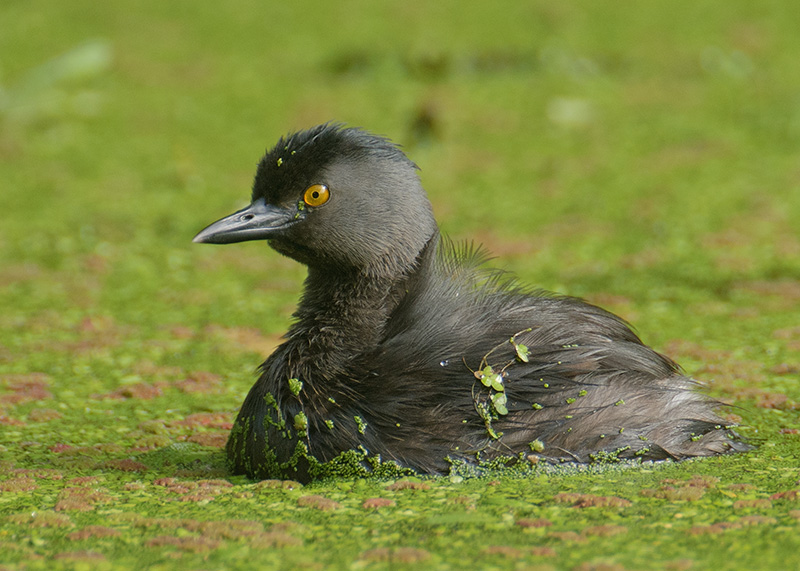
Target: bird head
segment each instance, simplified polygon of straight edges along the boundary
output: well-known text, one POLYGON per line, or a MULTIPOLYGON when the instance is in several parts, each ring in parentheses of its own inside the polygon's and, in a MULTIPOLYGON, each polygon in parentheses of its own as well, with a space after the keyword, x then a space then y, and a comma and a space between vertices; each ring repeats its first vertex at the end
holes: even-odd
POLYGON ((410 265, 437 229, 430 204, 418 178, 416 167, 399 148, 386 139, 355 128, 345 128, 337 124, 325 124, 283 137, 261 160, 255 177, 250 205, 211 224, 195 236, 193 242, 223 244, 254 240, 265 240, 277 251, 311 267, 358 270, 410 265))

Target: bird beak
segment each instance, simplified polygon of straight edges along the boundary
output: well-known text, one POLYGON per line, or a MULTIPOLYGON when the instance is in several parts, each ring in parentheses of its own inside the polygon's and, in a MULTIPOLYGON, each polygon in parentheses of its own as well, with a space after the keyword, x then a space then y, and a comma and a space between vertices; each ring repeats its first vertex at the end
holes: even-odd
POLYGON ((209 225, 193 238, 193 243, 203 243, 224 244, 269 238, 277 232, 291 225, 296 219, 296 213, 267 204, 264 199, 260 198, 247 207, 221 219, 209 225))

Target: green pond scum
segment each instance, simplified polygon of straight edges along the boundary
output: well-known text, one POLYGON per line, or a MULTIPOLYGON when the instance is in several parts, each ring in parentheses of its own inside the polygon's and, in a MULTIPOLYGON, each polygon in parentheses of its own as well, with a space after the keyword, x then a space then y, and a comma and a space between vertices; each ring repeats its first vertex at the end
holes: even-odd
MULTIPOLYGON (((0 571, 103 569, 307 569, 767 570, 800 568, 800 102, 800 47, 795 4, 728 1, 621 4, 610 0, 550 2, 387 3, 359 0, 272 5, 246 0, 218 3, 43 1, 0 4, 0 404, 0 571), (588 466, 548 465, 533 437, 526 454, 470 464, 453 462, 448 475, 425 478, 360 448, 322 464, 310 457, 303 379, 287 379, 287 394, 298 405, 283 417, 274 399, 268 429, 282 433, 316 481, 251 481, 227 471, 225 446, 248 427, 232 423, 260 362, 280 343, 304 277, 302 268, 257 242, 234 248, 192 248, 191 239, 214 211, 230 211, 252 182, 252 159, 280 135, 329 120, 360 126, 401 143, 416 162, 442 228, 452 239, 480 242, 525 284, 588 299, 635 323, 643 340, 679 362, 710 396, 730 405, 720 412, 755 448, 747 453, 680 463, 619 460, 620 450, 600 454, 588 466)), ((502 355, 525 361, 528 349, 514 338, 474 367, 475 416, 493 439, 506 405, 502 355)), ((312 431, 371 431, 363 419, 342 416, 312 431)), ((636 402, 616 403, 635 414, 636 402)), ((292 169, 288 152, 280 169, 292 169)))

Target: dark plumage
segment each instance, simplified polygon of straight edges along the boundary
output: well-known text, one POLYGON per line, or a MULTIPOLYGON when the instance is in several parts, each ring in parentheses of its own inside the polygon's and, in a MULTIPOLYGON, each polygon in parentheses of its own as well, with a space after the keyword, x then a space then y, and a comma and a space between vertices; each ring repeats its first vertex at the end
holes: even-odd
POLYGON ((308 456, 325 463, 344 451, 359 449, 424 473, 443 473, 449 469, 448 459, 472 463, 498 456, 532 454, 555 461, 587 462, 605 452, 621 458, 672 459, 714 455, 746 448, 712 410, 716 403, 694 391, 696 382, 682 375, 675 363, 644 345, 619 317, 579 299, 519 289, 500 272, 482 269, 482 255, 470 248, 456 247, 440 236, 429 202, 417 176, 415 165, 390 141, 356 129, 327 124, 285 137, 260 160, 249 207, 210 225, 194 238, 196 242, 226 243, 265 238, 275 250, 308 266, 304 293, 285 341, 262 365, 261 374, 242 406, 226 449, 232 470, 256 478, 310 478, 308 456))

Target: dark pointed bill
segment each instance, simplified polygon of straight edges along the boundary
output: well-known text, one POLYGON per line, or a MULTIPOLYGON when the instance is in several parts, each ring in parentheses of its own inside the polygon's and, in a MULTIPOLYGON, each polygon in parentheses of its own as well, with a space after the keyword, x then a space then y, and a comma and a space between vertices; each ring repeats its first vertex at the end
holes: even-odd
POLYGON ((295 219, 295 213, 281 208, 266 204, 263 198, 254 202, 249 206, 209 225, 193 238, 194 243, 226 244, 254 240, 267 239, 277 231, 285 228, 293 223, 295 219))

